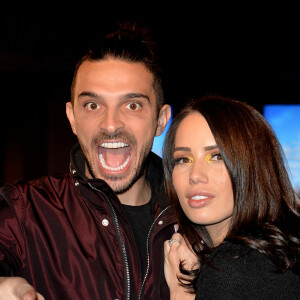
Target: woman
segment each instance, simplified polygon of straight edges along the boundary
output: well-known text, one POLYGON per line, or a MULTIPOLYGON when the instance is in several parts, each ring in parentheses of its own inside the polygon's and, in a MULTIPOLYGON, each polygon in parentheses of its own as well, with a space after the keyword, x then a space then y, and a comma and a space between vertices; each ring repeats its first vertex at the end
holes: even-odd
POLYGON ((206 96, 191 103, 174 119, 167 134, 163 152, 165 174, 168 194, 173 211, 178 220, 179 230, 165 245, 165 276, 170 289, 172 299, 300 299, 300 221, 299 198, 294 191, 285 168, 281 146, 269 125, 260 113, 245 103, 216 96, 206 96))

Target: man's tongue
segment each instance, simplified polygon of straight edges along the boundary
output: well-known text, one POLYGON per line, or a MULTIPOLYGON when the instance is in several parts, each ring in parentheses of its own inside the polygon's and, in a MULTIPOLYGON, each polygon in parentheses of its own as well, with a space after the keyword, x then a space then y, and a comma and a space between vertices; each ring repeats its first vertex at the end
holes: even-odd
POLYGON ((115 168, 120 166, 125 162, 128 157, 130 153, 130 147, 125 147, 121 148, 113 149, 104 148, 100 147, 100 151, 99 154, 102 154, 104 160, 107 166, 115 168))

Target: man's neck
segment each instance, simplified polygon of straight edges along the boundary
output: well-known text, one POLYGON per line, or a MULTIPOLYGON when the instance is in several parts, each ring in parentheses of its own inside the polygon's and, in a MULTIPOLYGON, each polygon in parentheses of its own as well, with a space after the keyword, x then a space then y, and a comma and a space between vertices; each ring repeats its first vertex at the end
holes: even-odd
MULTIPOLYGON (((127 205, 135 206, 139 206, 145 204, 150 201, 151 195, 151 187, 148 181, 147 181, 145 171, 144 175, 139 178, 133 185, 130 189, 123 193, 117 195, 121 203, 127 205)), ((92 178, 93 177, 90 172, 86 164, 85 167, 85 173, 88 178, 92 178)))
POLYGON ((145 204, 149 202, 151 197, 151 188, 149 183, 146 179, 146 176, 144 175, 136 181, 132 187, 127 191, 121 194, 118 194, 118 198, 119 198, 121 203, 127 205, 135 206, 139 206, 145 204))

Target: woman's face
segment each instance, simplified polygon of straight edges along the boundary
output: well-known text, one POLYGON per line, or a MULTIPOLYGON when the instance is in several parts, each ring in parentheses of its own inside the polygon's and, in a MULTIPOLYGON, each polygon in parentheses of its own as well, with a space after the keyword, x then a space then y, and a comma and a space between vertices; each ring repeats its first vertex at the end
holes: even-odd
POLYGON ((175 164, 173 171, 172 178, 173 184, 184 212, 191 221, 197 224, 205 225, 209 233, 215 244, 222 241, 227 233, 233 210, 234 201, 231 181, 226 167, 222 158, 214 137, 204 117, 199 112, 193 112, 185 117, 178 127, 175 138, 173 157, 175 164))

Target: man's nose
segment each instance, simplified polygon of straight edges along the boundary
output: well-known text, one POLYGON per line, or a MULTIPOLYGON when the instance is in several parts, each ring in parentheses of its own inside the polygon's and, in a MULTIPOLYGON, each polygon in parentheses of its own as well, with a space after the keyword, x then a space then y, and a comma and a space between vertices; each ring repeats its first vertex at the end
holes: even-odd
POLYGON ((102 117, 99 126, 100 124, 100 129, 104 132, 111 134, 117 133, 119 131, 125 127, 125 124, 122 117, 120 112, 118 110, 114 109, 107 109, 104 113, 102 117))

